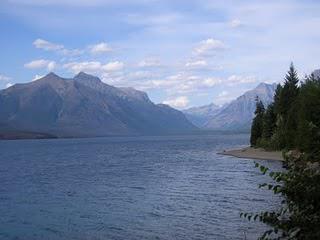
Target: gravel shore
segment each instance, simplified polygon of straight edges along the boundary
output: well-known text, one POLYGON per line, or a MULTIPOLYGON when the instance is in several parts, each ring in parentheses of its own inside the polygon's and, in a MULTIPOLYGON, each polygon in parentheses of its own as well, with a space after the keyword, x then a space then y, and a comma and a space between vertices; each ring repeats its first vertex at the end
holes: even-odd
POLYGON ((240 158, 260 159, 263 160, 273 160, 284 161, 281 151, 267 151, 261 148, 258 148, 247 147, 240 149, 224 150, 223 152, 219 152, 219 154, 232 156, 240 158))

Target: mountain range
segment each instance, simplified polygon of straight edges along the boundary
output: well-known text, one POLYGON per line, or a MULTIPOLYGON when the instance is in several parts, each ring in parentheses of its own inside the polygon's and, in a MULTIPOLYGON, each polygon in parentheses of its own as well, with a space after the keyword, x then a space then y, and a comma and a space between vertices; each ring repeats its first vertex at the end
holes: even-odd
POLYGON ((249 130, 250 128, 256 105, 256 97, 258 97, 264 104, 266 106, 272 102, 275 91, 277 85, 275 84, 260 83, 257 87, 245 93, 229 103, 224 105, 220 107, 212 103, 212 104, 199 107, 195 107, 187 109, 183 111, 188 119, 194 124, 200 128, 204 129, 217 130, 223 130, 242 131, 249 130))
POLYGON ((183 113, 168 106, 163 104, 155 104, 150 100, 145 92, 139 91, 132 88, 118 88, 104 83, 97 77, 82 72, 70 79, 63 78, 53 73, 51 73, 40 79, 35 81, 23 84, 18 84, 0 91, 0 137, 11 136, 28 135, 42 137, 52 136, 57 137, 86 137, 120 135, 133 135, 166 134, 187 132, 197 129, 194 125, 187 120, 183 113))
MULTIPOLYGON (((261 83, 255 88, 246 92, 231 102, 221 106, 212 103, 208 105, 186 109, 181 112, 164 104, 154 104, 145 92, 139 91, 132 88, 118 88, 104 83, 97 77, 81 72, 72 78, 63 78, 51 73, 40 79, 29 83, 15 85, 0 91, 0 138, 38 138, 61 137, 82 137, 130 135, 176 134, 193 132, 198 129, 209 130, 246 131, 250 128, 256 105, 256 96, 267 106, 272 102, 277 84, 261 83)), ((320 70, 314 70, 313 75, 320 77, 320 70)))

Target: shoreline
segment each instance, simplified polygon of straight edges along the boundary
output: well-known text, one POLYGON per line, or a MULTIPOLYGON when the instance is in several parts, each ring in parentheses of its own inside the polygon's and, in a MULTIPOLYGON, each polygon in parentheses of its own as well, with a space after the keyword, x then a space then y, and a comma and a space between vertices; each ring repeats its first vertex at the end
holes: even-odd
POLYGON ((231 156, 239 158, 244 158, 262 160, 269 160, 284 161, 281 151, 267 151, 261 148, 245 147, 240 149, 236 149, 224 150, 223 152, 219 152, 216 154, 231 156))

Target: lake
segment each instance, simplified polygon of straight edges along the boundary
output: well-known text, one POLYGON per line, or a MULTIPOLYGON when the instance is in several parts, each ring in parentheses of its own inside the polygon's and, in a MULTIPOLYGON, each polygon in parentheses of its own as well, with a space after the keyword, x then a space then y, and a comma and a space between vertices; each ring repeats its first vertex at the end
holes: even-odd
MULTIPOLYGON (((268 176, 262 176, 254 166, 254 160, 240 159, 229 156, 217 155, 217 151, 247 145, 250 137, 246 134, 214 134, 210 135, 176 136, 91 138, 87 139, 64 139, 0 141, 0 239, 69 239, 109 239, 113 240, 130 239, 183 239, 256 239, 265 228, 262 224, 249 222, 239 217, 239 212, 254 212, 277 208, 281 201, 266 190, 258 189, 258 184, 269 181, 268 176)), ((273 161, 258 161, 275 170, 281 169, 281 162, 273 161)))

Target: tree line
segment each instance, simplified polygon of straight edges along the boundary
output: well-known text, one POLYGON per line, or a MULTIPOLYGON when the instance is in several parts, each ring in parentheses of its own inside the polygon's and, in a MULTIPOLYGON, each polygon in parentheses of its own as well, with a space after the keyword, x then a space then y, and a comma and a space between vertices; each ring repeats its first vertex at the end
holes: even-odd
POLYGON ((283 196, 282 207, 278 211, 272 212, 262 212, 258 214, 245 214, 245 217, 250 220, 259 220, 271 226, 271 229, 267 231, 262 235, 261 239, 320 239, 320 78, 313 75, 313 74, 306 76, 304 80, 300 82, 297 72, 292 63, 286 75, 283 85, 278 85, 275 92, 274 101, 270 105, 266 106, 257 98, 255 114, 252 124, 250 142, 252 147, 260 147, 271 150, 282 150, 284 155, 286 171, 282 172, 272 172, 267 168, 257 163, 255 164, 263 174, 269 174, 273 181, 271 184, 263 184, 259 187, 265 187, 270 190, 275 194, 280 194, 283 196))

